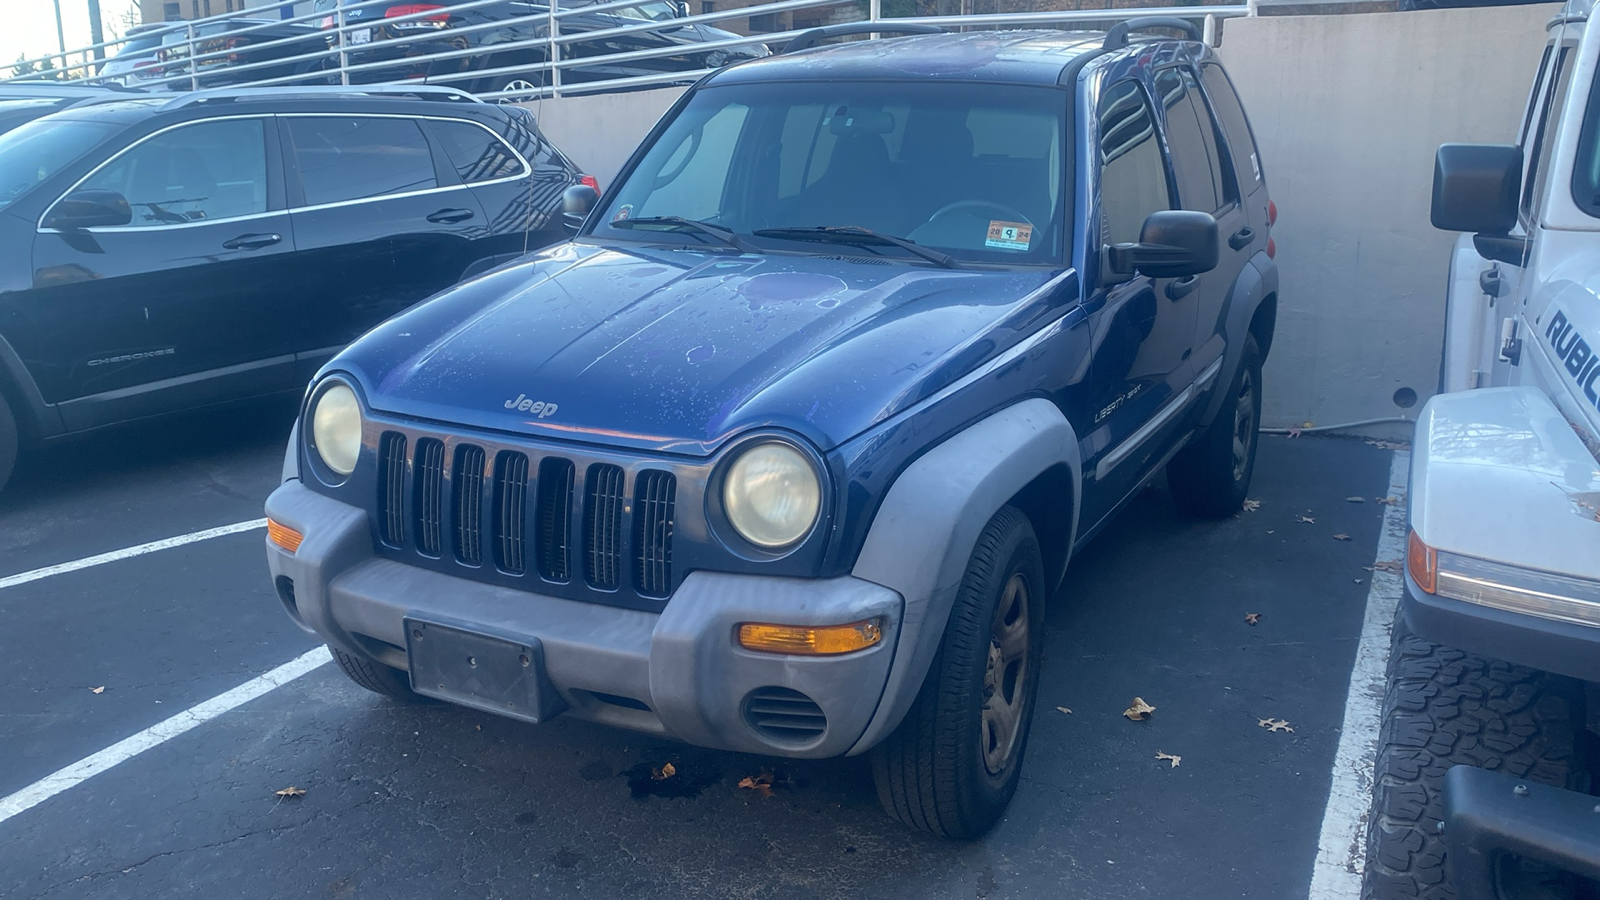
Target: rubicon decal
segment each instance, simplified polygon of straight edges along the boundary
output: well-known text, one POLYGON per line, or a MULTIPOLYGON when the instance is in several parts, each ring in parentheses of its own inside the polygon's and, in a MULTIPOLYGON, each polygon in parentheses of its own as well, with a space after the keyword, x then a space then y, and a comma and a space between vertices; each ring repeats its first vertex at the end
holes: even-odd
POLYGON ((1595 345, 1581 336, 1563 312, 1556 311, 1546 329, 1544 335, 1557 357, 1582 389, 1585 397, 1591 404, 1600 410, 1600 397, 1597 397, 1596 382, 1600 377, 1600 358, 1596 354, 1595 345))
POLYGON ((551 416, 557 411, 558 405, 553 403, 528 399, 525 394, 519 394, 517 398, 504 403, 504 407, 509 410, 534 413, 537 418, 545 418, 551 416))

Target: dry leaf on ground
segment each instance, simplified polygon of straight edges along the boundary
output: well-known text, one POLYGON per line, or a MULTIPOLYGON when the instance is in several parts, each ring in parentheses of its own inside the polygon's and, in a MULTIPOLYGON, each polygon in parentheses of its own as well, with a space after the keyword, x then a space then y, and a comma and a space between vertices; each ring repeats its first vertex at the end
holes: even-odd
POLYGON ((1360 496, 1350 496, 1346 498, 1347 502, 1359 504, 1365 502, 1365 498, 1360 496))
POLYGON ((1286 429, 1286 436, 1289 438, 1299 438, 1302 434, 1302 429, 1298 427, 1290 427, 1286 429))
POLYGON ((1246 499, 1242 505, 1242 509, 1246 512, 1253 512, 1259 509, 1261 505, 1261 500, 1246 499))
POLYGON ((673 776, 676 774, 676 768, 672 763, 668 762, 658 769, 652 770, 652 778, 657 781, 664 780, 673 776))
POLYGON ((1160 751, 1159 750, 1154 758, 1159 761, 1170 761, 1170 768, 1175 768, 1180 765, 1182 757, 1178 755, 1170 754, 1160 751))
POLYGON ((1373 567, 1364 567, 1371 571, 1380 571, 1397 574, 1402 571, 1402 563, 1398 560, 1384 560, 1376 562, 1373 567))
POLYGON ((1378 448, 1387 450, 1408 449, 1410 446, 1409 442, 1401 441, 1393 441, 1377 439, 1369 439, 1364 442, 1370 445, 1378 448))
POLYGON ((308 792, 304 789, 296 786, 291 786, 274 792, 276 797, 283 798, 294 798, 303 796, 308 792))
POLYGON ((106 688, 102 685, 91 689, 91 693, 98 695, 104 693, 106 688))
POLYGON ((1253 626, 1259 623, 1261 617, 1261 613, 1247 613, 1245 616, 1245 620, 1247 624, 1253 626))
POLYGON ((1386 496, 1388 497, 1376 498, 1377 502, 1382 505, 1391 506, 1397 505, 1400 501, 1398 497, 1394 496, 1386 496))
POLYGON ((1351 541, 1352 537, 1348 534, 1340 533, 1332 536, 1335 540, 1344 541, 1351 541))
POLYGON ((1258 719, 1258 726, 1267 729, 1272 732, 1286 732, 1293 733, 1294 729, 1286 720, 1269 718, 1258 719))
POLYGON ((1315 524, 1315 520, 1314 517, 1299 515, 1296 517, 1298 522, 1306 524, 1315 524))
POLYGON ((770 773, 763 773, 753 776, 745 776, 738 784, 738 788, 755 790, 762 798, 769 798, 773 796, 772 785, 774 776, 770 773))
POLYGON ((1072 710, 1063 706, 1057 706, 1057 710, 1065 714, 1072 714, 1072 710))
POLYGON ((1128 709, 1124 711, 1123 715, 1133 721, 1140 721, 1155 711, 1155 707, 1146 703, 1141 697, 1135 697, 1128 709))

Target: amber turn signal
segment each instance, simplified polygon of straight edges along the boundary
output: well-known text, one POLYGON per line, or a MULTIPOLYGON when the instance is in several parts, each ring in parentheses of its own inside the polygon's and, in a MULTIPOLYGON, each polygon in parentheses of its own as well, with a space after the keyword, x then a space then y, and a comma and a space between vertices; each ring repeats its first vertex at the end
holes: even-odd
POLYGON ((740 624, 738 631, 738 641, 744 648, 757 651, 801 655, 833 655, 853 652, 870 647, 882 641, 882 632, 879 618, 844 625, 812 627, 753 623, 740 624))
POLYGON ((1409 533, 1407 560, 1408 570, 1420 589, 1429 594, 1435 594, 1438 568, 1437 563, 1437 552, 1423 542, 1414 530, 1409 533))
POLYGON ((291 553, 295 553, 303 541, 304 537, 301 533, 278 522, 269 518, 267 524, 269 540, 291 553))

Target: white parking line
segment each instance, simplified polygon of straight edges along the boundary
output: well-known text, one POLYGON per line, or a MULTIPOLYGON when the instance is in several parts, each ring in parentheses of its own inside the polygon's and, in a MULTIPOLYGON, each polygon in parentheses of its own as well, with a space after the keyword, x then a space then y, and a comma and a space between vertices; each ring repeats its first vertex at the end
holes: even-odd
POLYGON ((169 718, 60 770, 0 800, 0 823, 90 778, 292 681, 330 661, 331 657, 326 647, 319 647, 254 679, 169 718))
MULTIPOLYGON (((1310 900, 1358 900, 1365 862, 1365 833, 1370 804, 1392 628, 1404 583, 1400 571, 1373 570, 1364 621, 1347 695, 1342 729, 1332 772, 1332 784, 1324 815, 1309 893, 1310 900)), ((1404 501, 1409 464, 1409 452, 1398 451, 1392 461, 1389 495, 1403 500, 1385 509, 1376 561, 1403 563, 1408 532, 1404 501)))
POLYGON ((150 553, 233 534, 264 528, 268 520, 261 518, 177 536, 122 549, 0 578, 0 589, 5 589, 52 576, 101 565, 150 553))

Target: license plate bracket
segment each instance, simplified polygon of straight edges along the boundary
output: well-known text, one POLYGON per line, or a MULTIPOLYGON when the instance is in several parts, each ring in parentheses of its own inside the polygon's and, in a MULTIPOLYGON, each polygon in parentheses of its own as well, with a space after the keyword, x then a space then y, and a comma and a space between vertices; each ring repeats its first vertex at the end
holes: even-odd
POLYGON ((545 673, 542 643, 535 636, 498 633, 467 623, 444 621, 407 616, 404 621, 412 688, 418 694, 534 723, 546 721, 562 712, 567 706, 545 673))

